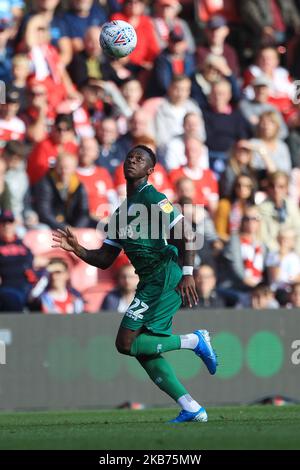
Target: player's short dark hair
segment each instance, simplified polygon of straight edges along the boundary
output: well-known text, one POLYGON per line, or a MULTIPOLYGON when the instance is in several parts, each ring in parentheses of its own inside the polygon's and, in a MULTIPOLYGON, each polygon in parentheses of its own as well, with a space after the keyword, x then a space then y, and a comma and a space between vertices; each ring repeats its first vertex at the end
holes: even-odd
POLYGON ((131 152, 137 149, 141 149, 145 151, 148 155, 151 160, 152 160, 153 166, 155 166, 157 162, 156 156, 152 149, 149 147, 145 145, 141 144, 138 145, 132 148, 130 152, 131 152))

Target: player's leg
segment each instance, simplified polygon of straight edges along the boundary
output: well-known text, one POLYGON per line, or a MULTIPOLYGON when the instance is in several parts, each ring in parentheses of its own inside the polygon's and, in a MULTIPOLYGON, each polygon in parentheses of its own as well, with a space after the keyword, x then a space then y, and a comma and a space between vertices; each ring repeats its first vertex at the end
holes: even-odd
POLYGON ((197 401, 193 399, 185 388, 178 379, 173 369, 166 359, 161 354, 153 356, 138 356, 137 359, 141 365, 145 370, 152 381, 163 391, 175 401, 176 401, 183 411, 180 414, 173 422, 195 421, 207 421, 207 415, 205 410, 197 401))
POLYGON ((130 329, 126 328, 121 325, 117 334, 116 343, 117 350, 121 353, 137 357, 141 355, 153 356, 153 355, 181 349, 186 349, 195 350, 199 342, 198 336, 194 333, 183 335, 174 335, 164 336, 152 334, 151 332, 147 331, 142 327, 134 331, 130 329))

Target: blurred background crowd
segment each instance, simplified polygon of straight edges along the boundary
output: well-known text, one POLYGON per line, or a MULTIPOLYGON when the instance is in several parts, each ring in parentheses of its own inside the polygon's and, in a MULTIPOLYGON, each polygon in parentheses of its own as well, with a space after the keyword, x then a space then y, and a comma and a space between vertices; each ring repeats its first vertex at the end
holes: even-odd
POLYGON ((138 278, 125 256, 121 255, 110 270, 102 272, 61 251, 51 250, 51 230, 71 226, 86 248, 100 247, 104 234, 96 226, 106 222, 125 195, 125 184, 122 167, 125 155, 132 146, 144 143, 157 152, 158 164, 149 181, 174 203, 195 205, 187 214, 196 230, 204 234, 203 246, 197 254, 195 276, 200 302, 196 308, 237 307, 267 308, 300 307, 300 85, 300 0, 152 0, 68 0, 0 0, 0 311, 38 312, 63 314, 112 310, 123 313, 133 298, 138 278), (122 19, 130 22, 137 31, 138 45, 129 57, 117 61, 104 56, 99 45, 100 26, 109 19, 122 19), (196 210, 196 205, 203 205, 203 211, 196 210))

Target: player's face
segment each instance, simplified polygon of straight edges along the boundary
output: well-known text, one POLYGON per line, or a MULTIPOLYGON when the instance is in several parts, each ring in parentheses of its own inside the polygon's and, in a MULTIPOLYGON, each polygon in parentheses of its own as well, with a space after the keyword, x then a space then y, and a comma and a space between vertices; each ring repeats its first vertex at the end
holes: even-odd
POLYGON ((153 171, 153 166, 151 166, 151 162, 147 153, 142 149, 135 149, 137 150, 130 151, 127 156, 124 163, 124 175, 127 180, 136 180, 150 175, 153 171))

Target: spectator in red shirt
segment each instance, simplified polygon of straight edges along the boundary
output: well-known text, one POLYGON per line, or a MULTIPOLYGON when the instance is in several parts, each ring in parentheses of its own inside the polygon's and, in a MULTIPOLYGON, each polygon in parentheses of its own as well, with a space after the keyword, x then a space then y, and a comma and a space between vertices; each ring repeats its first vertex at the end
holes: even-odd
POLYGON ((77 169, 77 174, 81 182, 84 186, 88 195, 89 211, 92 218, 96 221, 98 221, 109 216, 117 205, 117 196, 114 188, 112 179, 108 171, 103 167, 94 165, 99 155, 99 148, 96 139, 92 138, 86 138, 81 140, 79 151, 79 165, 77 169))
POLYGON ((221 282, 221 286, 220 293, 233 303, 240 302, 243 306, 249 305, 251 290, 255 287, 262 281, 265 267, 265 263, 266 249, 260 238, 260 227, 261 219, 257 206, 251 206, 246 209, 242 220, 240 232, 232 236, 225 248, 224 253, 225 267, 220 273, 225 277, 221 282))
POLYGON ((280 58, 276 48, 267 46, 269 47, 262 47, 258 53, 255 63, 251 65, 245 72, 244 77, 245 94, 248 99, 254 99, 254 92, 252 84, 254 79, 262 76, 269 79, 270 85, 268 102, 277 108, 282 113, 284 117, 288 118, 293 109, 293 101, 295 94, 295 86, 288 72, 284 67, 280 66, 280 58))
POLYGON ((193 203, 198 204, 202 204, 208 208, 213 214, 217 207, 219 198, 218 191, 218 183, 212 171, 208 169, 203 169, 201 166, 201 161, 203 150, 203 145, 200 140, 193 136, 188 136, 185 143, 187 163, 185 166, 170 172, 170 179, 174 186, 178 180, 184 177, 187 177, 194 181, 196 189, 195 199, 193 203))
POLYGON ((181 3, 177 0, 154 0, 154 16, 152 20, 156 31, 161 49, 164 49, 167 45, 170 31, 175 27, 179 26, 183 29, 184 33, 184 38, 188 45, 188 50, 191 54, 195 52, 195 42, 189 26, 186 21, 179 17, 179 13, 181 12, 181 3))
POLYGON ((236 0, 221 0, 223 1, 215 0, 196 0, 196 10, 198 14, 198 18, 201 23, 207 23, 212 17, 216 15, 220 15, 224 17, 230 23, 239 23, 238 9, 236 4, 236 0))
POLYGON ((72 116, 70 115, 61 114, 57 116, 53 130, 49 137, 36 145, 29 156, 28 161, 27 170, 31 185, 37 183, 47 172, 50 168, 54 167, 58 154, 62 151, 71 154, 76 154, 78 146, 76 142, 72 116))
POLYGON ((6 103, 0 105, 0 155, 4 146, 5 148, 6 143, 12 140, 18 140, 23 141, 25 137, 25 132, 26 130, 24 122, 17 116, 19 110, 20 104, 20 94, 18 90, 14 88, 9 88, 11 89, 7 89, 6 96, 6 103))
POLYGON ((78 99, 79 95, 74 86, 66 70, 64 65, 61 61, 59 54, 55 47, 51 44, 48 23, 42 15, 38 14, 30 18, 26 26, 24 38, 24 44, 29 56, 33 70, 33 75, 35 80, 45 85, 48 93, 48 102, 50 107, 55 111, 56 107, 63 101, 69 99, 78 99))
POLYGON ((113 14, 111 18, 113 20, 121 20, 129 22, 135 29, 137 34, 137 46, 130 56, 130 62, 138 72, 141 68, 150 69, 152 66, 154 61, 160 50, 153 24, 150 18, 144 14, 145 10, 145 5, 143 0, 125 0, 124 3, 122 12, 113 14))

